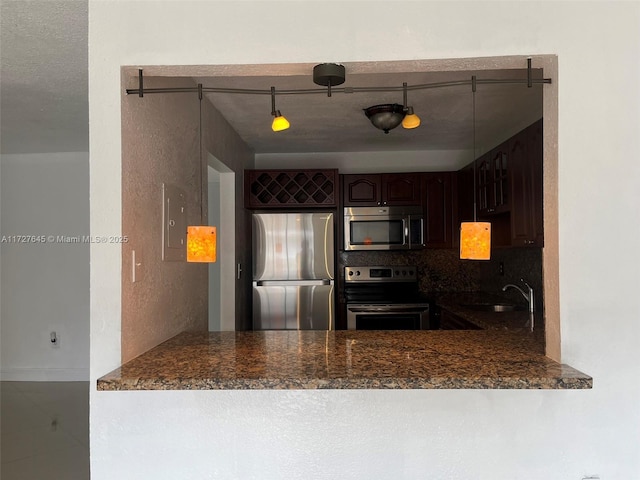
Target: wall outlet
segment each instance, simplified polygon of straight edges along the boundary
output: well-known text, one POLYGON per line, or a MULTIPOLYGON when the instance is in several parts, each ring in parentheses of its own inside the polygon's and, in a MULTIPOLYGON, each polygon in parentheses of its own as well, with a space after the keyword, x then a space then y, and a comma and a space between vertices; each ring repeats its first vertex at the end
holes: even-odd
POLYGON ((499 262, 499 274, 500 276, 504 276, 504 262, 499 262))
POLYGON ((54 331, 52 331, 50 335, 50 343, 53 348, 59 347, 60 340, 56 332, 54 331))

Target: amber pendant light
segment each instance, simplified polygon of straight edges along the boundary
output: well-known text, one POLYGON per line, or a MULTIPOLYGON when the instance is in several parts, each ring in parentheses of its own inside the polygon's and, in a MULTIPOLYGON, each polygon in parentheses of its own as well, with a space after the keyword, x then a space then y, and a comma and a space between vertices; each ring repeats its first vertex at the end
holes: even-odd
POLYGON ((199 148, 201 162, 200 167, 200 203, 201 225, 187 227, 187 262, 211 263, 216 262, 216 227, 205 225, 204 214, 204 199, 203 178, 203 171, 206 167, 202 153, 202 84, 198 84, 198 90, 200 102, 199 111, 200 117, 199 132, 200 150, 199 148))
POLYGON ((462 222, 460 232, 460 259, 483 260, 490 260, 491 233, 491 224, 488 222, 475 222, 462 222))
POLYGON ((216 227, 212 226, 187 226, 187 262, 216 262, 216 227))
POLYGON ((488 222, 477 222, 477 215, 476 177, 475 158, 475 147, 476 143, 475 132, 475 123, 476 103, 475 99, 476 89, 476 76, 472 76, 473 108, 473 157, 474 161, 473 174, 473 186, 474 222, 462 222, 460 230, 460 259, 479 260, 490 260, 491 248, 491 224, 488 222))

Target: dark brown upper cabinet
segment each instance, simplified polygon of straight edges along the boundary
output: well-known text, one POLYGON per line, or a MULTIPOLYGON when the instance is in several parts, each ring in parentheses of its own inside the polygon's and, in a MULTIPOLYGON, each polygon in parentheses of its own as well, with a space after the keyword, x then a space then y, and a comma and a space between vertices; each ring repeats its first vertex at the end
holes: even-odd
POLYGON ((343 174, 343 200, 344 206, 392 206, 421 205, 420 190, 420 175, 416 173, 386 173, 384 174, 343 174))
POLYGON ((453 226, 453 207, 452 202, 454 197, 452 193, 453 185, 452 179, 454 174, 451 172, 435 172, 422 174, 422 182, 421 189, 424 218, 423 244, 427 247, 438 248, 452 248, 454 235, 453 226))
MULTIPOLYGON (((455 198, 458 202, 457 212, 459 221, 469 221, 473 215, 472 195, 467 192, 475 188, 477 203, 477 219, 492 222, 492 246, 544 247, 543 192, 543 120, 541 119, 528 127, 457 172, 458 191, 455 198), (477 184, 474 186, 471 181, 474 167, 477 184)), ((459 243, 457 232, 455 236, 454 245, 459 243)))
POLYGON ((532 238, 536 241, 532 244, 540 247, 544 246, 544 217, 543 204, 544 204, 543 191, 543 120, 541 119, 527 129, 527 145, 528 157, 532 165, 533 172, 532 177, 533 224, 534 229, 532 238))
POLYGON ((516 246, 543 246, 544 242, 543 223, 542 157, 543 140, 542 135, 542 119, 519 133, 510 139, 511 197, 511 245, 516 246))
POLYGON ((477 203, 479 216, 488 216, 508 212, 510 207, 509 170, 509 142, 507 141, 477 159, 476 169, 477 181, 477 203))
POLYGON ((273 208, 280 208, 321 207, 332 208, 337 206, 336 188, 338 177, 338 171, 334 169, 311 170, 307 169, 293 170, 245 170, 244 174, 245 190, 245 208, 250 209, 273 208))

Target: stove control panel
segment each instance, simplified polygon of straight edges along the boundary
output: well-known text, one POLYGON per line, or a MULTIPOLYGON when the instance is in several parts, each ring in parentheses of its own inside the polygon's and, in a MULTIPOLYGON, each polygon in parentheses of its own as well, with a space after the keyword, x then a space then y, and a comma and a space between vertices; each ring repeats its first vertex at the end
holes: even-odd
POLYGON ((359 266, 357 267, 345 267, 345 282, 417 282, 417 268, 414 266, 359 266))

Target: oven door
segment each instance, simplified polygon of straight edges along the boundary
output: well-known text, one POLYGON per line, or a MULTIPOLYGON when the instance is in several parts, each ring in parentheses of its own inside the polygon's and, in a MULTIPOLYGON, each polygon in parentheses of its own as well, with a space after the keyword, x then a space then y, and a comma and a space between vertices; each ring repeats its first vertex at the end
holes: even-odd
POLYGON ((347 328, 350 330, 425 330, 430 329, 429 308, 429 304, 391 304, 387 305, 369 304, 347 304, 347 328))

